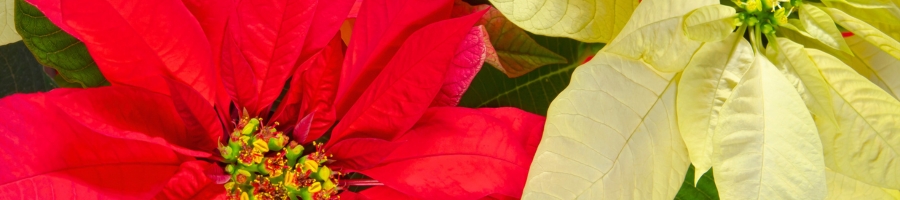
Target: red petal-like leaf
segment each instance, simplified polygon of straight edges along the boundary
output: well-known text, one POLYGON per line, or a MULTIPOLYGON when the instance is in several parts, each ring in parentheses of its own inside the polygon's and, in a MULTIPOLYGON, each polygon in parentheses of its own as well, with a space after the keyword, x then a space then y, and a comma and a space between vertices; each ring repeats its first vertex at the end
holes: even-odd
POLYGON ((448 19, 453 4, 452 0, 435 0, 423 1, 401 0, 364 0, 360 8, 359 14, 352 33, 352 40, 348 47, 344 64, 336 109, 338 118, 342 117, 351 107, 390 61, 405 42, 409 36, 421 28, 438 21, 448 19))
POLYGON ((225 32, 225 26, 234 11, 238 0, 182 0, 186 7, 198 21, 207 37, 213 54, 213 61, 217 67, 220 60, 221 48, 225 32))
POLYGON ((224 132, 221 124, 214 109, 202 96, 190 87, 177 82, 170 79, 166 79, 171 95, 172 100, 179 115, 185 124, 188 133, 205 133, 209 136, 203 138, 220 138, 224 132))
POLYGON ((553 64, 568 63, 566 58, 555 53, 537 43, 527 32, 514 24, 509 20, 498 10, 488 5, 480 5, 472 6, 461 0, 456 0, 451 16, 460 16, 483 10, 489 10, 478 24, 485 26, 487 32, 490 36, 486 37, 488 45, 492 45, 488 52, 487 62, 511 78, 519 77, 542 66, 553 64))
POLYGON ((307 136, 304 140, 299 140, 298 142, 306 143, 317 139, 328 130, 330 129, 335 121, 335 117, 333 105, 336 94, 340 76, 341 66, 343 59, 342 51, 343 47, 339 36, 334 35, 328 46, 310 59, 303 63, 295 73, 290 83, 288 91, 278 108, 273 119, 288 126, 292 126, 296 123, 298 116, 305 116, 311 113, 316 113, 314 117, 307 136))
MULTIPOLYGON (((80 96, 87 94, 101 98, 119 95, 112 86, 97 90, 74 90, 58 89, 48 93, 16 95, 0 100, 0 133, 4 138, 0 143, 0 171, 0 196, 5 198, 48 199, 56 198, 63 199, 148 199, 161 190, 168 180, 178 169, 183 160, 191 158, 179 154, 164 145, 155 142, 140 141, 150 137, 137 132, 115 134, 94 132, 97 130, 111 130, 117 124, 86 123, 110 120, 102 116, 96 117, 82 113, 71 113, 60 108, 79 105, 55 103, 61 101, 73 101, 68 97, 89 98, 80 96)), ((142 117, 144 121, 133 122, 153 124, 163 119, 155 112, 131 113, 119 112, 121 117, 137 120, 135 114, 149 115, 142 117)), ((132 102, 121 100, 107 105, 127 104, 132 102)), ((74 104, 91 104, 85 101, 74 104)), ((123 109, 115 106, 109 110, 123 109)), ((84 105, 91 108, 95 105, 84 105)))
POLYGON ((441 199, 475 199, 495 195, 514 197, 521 196, 529 167, 541 136, 544 122, 543 117, 513 108, 477 109, 443 107, 429 109, 420 122, 409 132, 396 140, 405 142, 399 146, 377 166, 361 172, 402 193, 418 198, 441 199))
POLYGON ((305 44, 301 54, 300 62, 295 63, 298 65, 327 46, 338 31, 341 25, 354 5, 355 1, 353 0, 320 0, 314 19, 310 25, 309 32, 305 40, 305 44))
POLYGON ((31 0, 52 20, 58 17, 63 21, 56 24, 62 27, 70 27, 69 33, 77 36, 83 41, 103 74, 113 85, 122 84, 145 88, 162 93, 168 94, 167 86, 160 76, 170 76, 193 87, 211 104, 215 91, 214 78, 214 68, 210 46, 199 23, 180 0, 160 0, 151 2, 122 0, 93 0, 71 1, 49 0, 31 0), (65 12, 63 16, 59 12, 65 12))
MULTIPOLYGON (((216 137, 206 132, 189 132, 171 97, 128 86, 114 86, 81 90, 77 89, 55 90, 47 95, 54 105, 62 112, 71 117, 70 122, 80 124, 93 132, 116 138, 126 138, 164 145, 184 154, 199 157, 206 157, 217 148, 216 137)), ((192 107, 190 111, 196 111, 192 107)))
POLYGON ((219 166, 203 161, 187 161, 189 162, 182 163, 179 170, 172 176, 162 190, 162 191, 157 194, 154 199, 224 199, 226 193, 224 185, 214 183, 211 179, 208 178, 204 172, 208 168, 220 168, 219 166))
POLYGON ((380 139, 374 138, 352 138, 339 141, 332 145, 326 151, 333 156, 332 158, 336 162, 331 165, 340 168, 346 173, 359 171, 367 169, 381 162, 385 156, 386 156, 395 149, 397 144, 395 143, 380 139))
POLYGON ((487 34, 482 26, 478 26, 471 29, 469 33, 460 44, 456 51, 455 55, 451 61, 450 67, 444 77, 444 82, 440 92, 430 107, 449 106, 456 106, 474 78, 477 74, 485 60, 487 51, 484 38, 487 34))
POLYGON ((215 68, 215 83, 216 96, 214 99, 219 116, 222 121, 225 128, 229 129, 233 128, 230 122, 230 116, 228 111, 230 104, 229 94, 223 84, 222 71, 220 63, 222 61, 221 54, 225 31, 225 26, 228 19, 234 11, 238 0, 182 0, 185 5, 197 20, 203 29, 209 42, 213 55, 213 61, 215 68))
MULTIPOLYGON (((305 142, 309 136, 310 129, 312 122, 315 118, 315 113, 310 113, 299 121, 296 124, 292 129, 292 138, 297 141, 301 141, 301 145, 307 143, 305 142)), ((316 138, 312 140, 319 139, 317 138, 316 138)))
POLYGON ((449 68, 457 48, 463 39, 470 31, 472 26, 481 16, 485 12, 480 12, 467 16, 443 21, 426 26, 410 36, 381 74, 377 77, 335 128, 331 140, 335 141, 340 139, 352 137, 375 138, 391 140, 399 133, 404 132, 414 125, 439 93, 443 84, 443 79, 449 68))
MULTIPOLYGON (((389 187, 381 186, 375 186, 377 187, 372 187, 364 190, 354 196, 348 200, 353 200, 354 198, 358 200, 379 199, 405 200, 414 200, 416 199, 400 192, 389 187)), ((342 194, 342 199, 344 197, 342 194)))
POLYGON ((314 15, 318 0, 272 0, 270 1, 242 1, 238 3, 236 10, 228 20, 222 52, 222 70, 226 88, 239 107, 246 107, 252 116, 260 116, 280 94, 286 80, 291 73, 300 55, 306 36, 314 15), (248 73, 246 68, 251 69, 248 73))

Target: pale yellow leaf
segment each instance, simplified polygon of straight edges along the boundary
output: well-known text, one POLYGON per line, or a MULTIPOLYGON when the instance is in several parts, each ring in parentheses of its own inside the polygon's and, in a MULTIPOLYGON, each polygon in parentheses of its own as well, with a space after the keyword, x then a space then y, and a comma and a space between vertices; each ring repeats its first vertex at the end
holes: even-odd
POLYGON ((826 190, 825 171, 821 145, 814 123, 801 98, 775 66, 761 55, 757 55, 755 61, 721 109, 719 125, 714 136, 713 171, 720 197, 724 199, 824 199, 826 190))
POLYGON ((736 12, 734 8, 729 6, 714 4, 715 5, 704 6, 693 11, 684 16, 683 28, 685 33, 691 39, 704 42, 712 42, 721 40, 731 34, 736 25, 736 12))
POLYGON ((577 68, 568 87, 553 101, 549 109, 543 137, 530 170, 524 191, 523 199, 672 199, 679 189, 689 164, 687 152, 678 130, 675 114, 675 93, 677 81, 674 74, 658 72, 651 66, 644 62, 605 52, 599 52, 591 61, 577 68))
POLYGON ((819 131, 824 145, 828 167, 837 172, 874 186, 883 187, 890 189, 900 189, 900 161, 900 128, 897 124, 900 120, 900 102, 851 68, 833 56, 815 49, 805 49, 827 82, 839 131, 819 131))
MULTIPOLYGON (((840 132, 838 123, 835 118, 834 110, 831 99, 831 92, 827 83, 819 71, 817 64, 810 59, 803 45, 794 42, 786 38, 777 38, 778 50, 771 48, 767 49, 768 54, 777 54, 774 57, 778 64, 777 67, 801 96, 814 120, 822 143, 826 166, 832 166, 836 165, 833 159, 829 159, 828 155, 834 155, 834 140, 826 135, 834 135, 840 132)), ((798 36, 797 38, 813 44, 822 44, 817 40, 798 36)), ((846 53, 825 47, 827 49, 842 55, 846 55, 846 53)))
POLYGON ((569 0, 565 1, 555 0, 490 0, 492 4, 516 25, 530 32, 537 34, 558 37, 567 37, 586 42, 608 42, 617 35, 639 4, 639 0, 569 0))
POLYGON ((837 9, 831 8, 826 8, 825 10, 838 24, 876 46, 890 55, 896 58, 900 59, 900 42, 894 39, 865 22, 849 15, 837 9))
POLYGON ((838 9, 867 22, 883 22, 883 23, 900 25, 900 21, 896 21, 896 19, 900 19, 900 7, 897 6, 897 0, 824 0, 821 2, 829 7, 838 9))
POLYGON ((712 165, 711 161, 712 149, 712 136, 718 121, 719 111, 721 107, 743 75, 753 62, 753 50, 749 43, 743 37, 742 31, 738 31, 722 41, 707 43, 703 45, 682 73, 682 77, 678 85, 677 100, 677 115, 679 128, 688 150, 692 163, 695 167, 695 183, 712 165))
POLYGON ((896 95, 900 93, 900 60, 889 55, 877 47, 857 36, 847 37, 846 40, 855 54, 865 64, 859 67, 865 67, 859 70, 857 66, 853 66, 855 70, 883 89, 896 98, 900 99, 900 96, 896 95))
POLYGON ((823 43, 832 48, 849 53, 850 53, 850 49, 842 37, 842 35, 829 15, 817 7, 809 4, 803 4, 799 10, 800 20, 803 24, 806 32, 811 36, 819 40, 823 43))
POLYGON ((826 199, 833 200, 893 200, 900 199, 900 191, 887 189, 873 186, 835 172, 829 169, 826 169, 826 173, 828 189, 828 194, 826 199))
POLYGON ((15 42, 21 40, 21 38, 17 33, 15 29, 14 12, 14 0, 3 0, 4 2, 0 3, 0 45, 4 45, 15 42))
POLYGON ((677 72, 682 70, 690 60, 690 56, 700 47, 701 42, 692 40, 685 35, 681 26, 683 16, 689 12, 701 7, 720 3, 715 0, 644 0, 634 12, 642 14, 633 16, 615 39, 602 50, 607 52, 614 53, 633 59, 640 59, 663 72, 677 72))

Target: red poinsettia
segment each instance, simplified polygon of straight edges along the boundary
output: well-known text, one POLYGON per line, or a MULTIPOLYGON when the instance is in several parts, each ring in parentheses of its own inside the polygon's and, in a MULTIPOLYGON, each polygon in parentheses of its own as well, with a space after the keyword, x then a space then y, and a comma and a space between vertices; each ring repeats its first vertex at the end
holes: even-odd
POLYGON ((291 1, 275 2, 167 1, 157 4, 103 1, 97 4, 38 1, 33 2, 61 27, 84 41, 113 86, 94 89, 60 89, 41 94, 17 95, 0 100, 0 116, 5 117, 0 133, 8 139, 1 143, 0 154, 7 165, 0 168, 10 174, 0 175, 0 195, 32 197, 54 196, 181 199, 222 197, 228 192, 235 196, 277 197, 288 193, 310 198, 327 198, 328 192, 353 183, 380 185, 363 191, 359 198, 389 198, 410 197, 447 198, 518 197, 541 132, 544 118, 512 108, 486 109, 453 108, 484 58, 483 30, 471 27, 481 13, 456 19, 447 19, 452 1, 395 2, 370 0, 364 3, 343 68, 339 67, 342 43, 333 35, 353 1, 291 1), (303 152, 301 145, 326 133, 336 119, 340 119, 324 149, 303 152), (360 172, 375 180, 337 180, 327 165, 345 172, 360 172), (291 74, 288 93, 268 121, 270 106, 291 74), (227 184, 207 177, 209 170, 223 168, 230 176, 227 184), (231 108, 244 108, 232 122, 231 108), (336 107, 331 107, 339 90, 342 97, 336 107))

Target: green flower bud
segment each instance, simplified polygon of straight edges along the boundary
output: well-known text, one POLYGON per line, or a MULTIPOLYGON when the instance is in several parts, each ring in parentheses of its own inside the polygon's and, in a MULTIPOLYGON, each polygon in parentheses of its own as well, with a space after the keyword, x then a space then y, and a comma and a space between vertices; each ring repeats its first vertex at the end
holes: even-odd
POLYGON ((773 28, 772 25, 768 24, 763 24, 761 28, 761 32, 766 35, 773 35, 775 32, 774 26, 773 28))
POLYGON ((304 147, 295 143, 291 143, 288 148, 286 156, 287 158, 287 165, 289 166, 293 166, 297 163, 297 159, 302 156, 301 155, 304 150, 304 147))
POLYGON ((235 166, 231 164, 229 164, 225 167, 225 171, 230 174, 234 174, 235 172, 235 166))
POLYGON ((275 136, 269 139, 268 144, 269 150, 274 151, 279 151, 283 148, 286 143, 287 139, 283 134, 276 134, 275 136))
POLYGON ((248 123, 242 130, 242 134, 247 135, 249 135, 257 131, 258 130, 259 120, 255 118, 252 118, 248 123))
POLYGON ((310 175, 314 178, 321 181, 329 180, 330 176, 331 176, 332 170, 326 166, 320 166, 318 172, 310 175))
POLYGON ((330 180, 324 180, 323 185, 322 183, 323 190, 329 191, 330 190, 334 189, 336 186, 337 185, 330 180))

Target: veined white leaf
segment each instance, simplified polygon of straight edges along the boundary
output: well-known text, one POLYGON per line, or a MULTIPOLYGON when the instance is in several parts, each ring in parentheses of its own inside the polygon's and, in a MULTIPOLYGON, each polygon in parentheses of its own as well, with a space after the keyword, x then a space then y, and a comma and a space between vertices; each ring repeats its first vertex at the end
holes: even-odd
POLYGON ((4 2, 0 3, 0 46, 19 41, 21 38, 16 32, 14 16, 14 0, 4 0, 4 2))
POLYGON ((850 36, 852 37, 845 38, 848 43, 855 54, 864 64, 865 69, 861 70, 856 66, 853 66, 855 70, 896 98, 900 99, 900 75, 900 60, 889 55, 877 47, 869 43, 858 36, 850 36))
POLYGON ((783 199, 824 199, 826 190, 824 164, 821 145, 814 123, 801 98, 775 66, 761 55, 757 55, 755 61, 722 108, 714 139, 713 172, 721 199, 758 199, 762 198, 783 199))
POLYGON ((828 7, 838 9, 869 23, 874 23, 876 22, 888 24, 900 25, 900 21, 896 21, 900 18, 900 7, 897 5, 900 1, 894 0, 823 0, 822 2, 828 7))
POLYGON ((712 42, 721 40, 731 34, 737 24, 735 20, 737 16, 734 7, 715 4, 698 8, 684 16, 683 27, 685 34, 691 39, 704 42, 712 42))
POLYGON ((833 56, 815 49, 806 49, 810 58, 816 65, 827 82, 831 93, 831 99, 839 131, 821 131, 821 136, 826 154, 827 163, 829 168, 837 172, 871 185, 891 189, 900 189, 900 168, 900 127, 896 124, 900 119, 900 102, 833 56))
POLYGON ((825 10, 834 20, 836 22, 845 28, 869 42, 877 46, 888 54, 896 58, 900 59, 900 43, 871 25, 847 14, 840 10, 832 8, 826 8, 825 10))
POLYGON ((720 3, 714 0, 644 0, 634 12, 642 14, 633 16, 615 39, 605 47, 602 51, 618 54, 631 59, 640 59, 662 72, 679 72, 686 66, 694 52, 700 47, 701 42, 691 40, 685 35, 681 25, 683 16, 692 10, 705 6, 720 3))
POLYGON ((845 200, 852 199, 863 200, 861 199, 870 200, 893 200, 900 199, 900 191, 888 189, 872 186, 828 169, 826 169, 826 179, 828 187, 828 194, 826 199, 833 200, 845 200))
POLYGON ((814 38, 818 39, 829 47, 852 54, 848 46, 844 40, 840 31, 838 30, 830 16, 817 7, 809 4, 802 4, 799 9, 800 21, 802 22, 807 33, 814 38))
POLYGON ((586 42, 609 42, 625 25, 634 10, 638 6, 639 0, 570 0, 566 1, 550 0, 491 0, 492 4, 516 25, 535 34, 559 37, 567 37, 586 42))
POLYGON ((530 170, 524 191, 523 199, 672 199, 680 187, 689 164, 685 145, 679 133, 675 116, 675 93, 677 81, 674 74, 658 72, 651 66, 644 62, 601 51, 589 62, 577 68, 568 87, 551 103, 543 137, 530 170))
MULTIPOLYGON (((786 38, 777 38, 776 40, 779 48, 777 53, 774 48, 767 48, 768 54, 778 54, 774 57, 778 62, 778 68, 800 95, 813 118, 819 133, 824 150, 826 166, 832 166, 837 165, 826 155, 833 155, 835 150, 829 147, 834 147, 834 140, 825 136, 830 135, 836 135, 839 131, 838 122, 836 121, 831 99, 831 93, 828 84, 820 73, 816 63, 812 61, 803 46, 786 38)), ((806 39, 807 43, 822 44, 817 40, 801 37, 798 39, 806 39)), ((833 49, 825 48, 837 54, 845 55, 847 54, 833 49)))
POLYGON ((712 151, 712 136, 718 121, 719 111, 727 98, 731 95, 733 89, 753 62, 753 50, 749 42, 744 39, 741 31, 732 34, 724 40, 717 42, 706 43, 700 49, 682 73, 682 77, 678 86, 676 112, 680 131, 687 147, 691 160, 696 170, 694 179, 695 183, 712 165, 711 161, 712 151))

